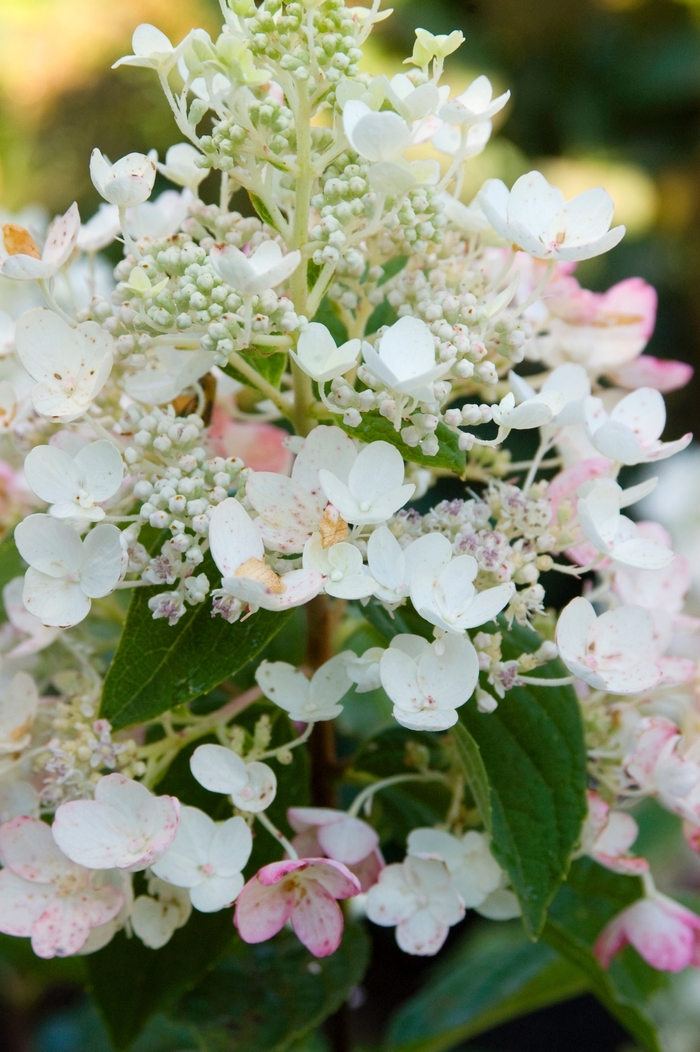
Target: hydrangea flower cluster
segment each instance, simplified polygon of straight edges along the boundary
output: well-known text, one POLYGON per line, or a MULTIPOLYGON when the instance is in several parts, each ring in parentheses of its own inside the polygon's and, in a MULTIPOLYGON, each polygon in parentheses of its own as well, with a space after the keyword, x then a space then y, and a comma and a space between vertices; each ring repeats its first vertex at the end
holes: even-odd
POLYGON ((6 585, 0 713, 0 931, 29 938, 43 958, 98 951, 122 928, 157 950, 197 912, 230 911, 240 938, 251 944, 270 939, 287 924, 318 958, 333 953, 341 942, 346 898, 377 925, 395 927, 398 945, 409 954, 434 955, 469 908, 495 921, 515 918, 523 909, 515 879, 456 748, 467 710, 492 721, 512 691, 561 691, 586 732, 589 816, 570 846, 613 872, 644 879, 643 894, 601 931, 595 952, 604 966, 628 942, 658 970, 697 964, 697 916, 656 891, 646 860, 632 853, 638 827, 627 806, 646 795, 683 820, 688 844, 700 851, 700 794, 694 661, 677 656, 678 636, 700 626, 682 611, 691 575, 660 526, 625 514, 655 486, 620 471, 666 459, 689 445, 690 435, 664 442, 665 394, 688 381, 687 366, 642 354, 654 326, 655 291, 635 277, 601 294, 582 289, 573 274, 577 263, 613 249, 623 236, 607 191, 596 188, 568 201, 536 171, 511 186, 489 179, 471 203, 460 199, 465 164, 483 149, 507 100, 482 75, 457 97, 443 80, 444 61, 462 41, 418 31, 409 71, 389 78, 361 73, 362 46, 381 13, 336 1, 232 0, 218 40, 197 29, 175 47, 153 26, 138 27, 127 63, 156 71, 183 139, 164 159, 132 153, 112 163, 95 148, 89 172, 105 203, 84 225, 74 204, 39 237, 16 222, 4 225, 0 276, 38 299, 28 311, 2 320, 3 525, 27 569, 6 585), (388 700, 414 768, 366 783, 345 811, 336 796, 284 798, 288 833, 275 826, 279 773, 314 734, 325 733, 357 697, 367 707, 388 700), (173 702, 112 726, 103 706, 104 628, 124 620, 124 590, 133 596, 124 636, 138 620, 139 645, 162 670, 198 628, 193 664, 253 661, 254 685, 245 691, 232 680, 172 681, 173 702), (435 826, 411 830, 404 860, 385 865, 374 815, 384 789, 404 781, 439 783, 452 801, 435 826), (211 795, 211 814, 157 788, 176 757, 190 746, 188 777, 211 795), (309 653, 262 651, 298 606, 308 613, 309 653), (559 614, 547 607, 546 585, 557 572, 584 584, 559 614), (117 239, 125 246, 110 287, 96 284, 97 253, 117 239), (273 836, 277 859, 250 869, 257 834, 273 836), (213 169, 220 174, 219 205, 202 203, 199 187, 213 169), (221 682, 230 696, 205 710, 189 704, 221 682), (533 432, 535 453, 518 462, 519 432, 533 432), (374 626, 374 645, 354 645, 357 624, 374 626), (156 171, 178 187, 152 199, 156 171), (230 208, 240 192, 248 193, 255 217, 230 208), (437 742, 444 760, 432 760, 427 741, 437 742))

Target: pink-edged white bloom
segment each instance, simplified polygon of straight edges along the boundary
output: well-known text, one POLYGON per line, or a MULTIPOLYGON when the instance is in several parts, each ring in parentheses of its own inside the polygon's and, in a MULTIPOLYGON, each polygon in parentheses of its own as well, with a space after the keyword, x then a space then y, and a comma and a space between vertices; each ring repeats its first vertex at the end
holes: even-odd
POLYGON ((672 551, 652 538, 643 535, 636 523, 620 513, 621 508, 638 500, 649 493, 656 483, 655 479, 623 491, 613 479, 596 479, 579 488, 581 496, 577 505, 578 520, 585 535, 597 551, 611 558, 615 563, 646 570, 659 570, 670 565, 675 557, 672 551))
POLYGON ((165 34, 154 26, 149 24, 140 24, 135 30, 132 37, 132 43, 133 55, 126 56, 119 59, 114 63, 112 68, 126 65, 150 68, 164 73, 171 69, 177 61, 183 47, 190 39, 190 33, 176 49, 165 34))
POLYGON ((375 441, 364 447, 356 457, 348 474, 346 484, 336 472, 321 468, 318 473, 321 485, 326 496, 346 522, 358 525, 383 523, 409 500, 415 490, 415 484, 404 484, 404 461, 396 447, 384 441, 375 441))
POLYGON ((273 288, 289 278, 297 268, 301 260, 301 254, 297 249, 284 256, 280 246, 276 241, 269 240, 263 242, 248 256, 232 244, 216 245, 211 249, 210 258, 212 265, 220 277, 243 296, 255 296, 273 288))
POLYGON ((15 540, 18 550, 29 566, 24 579, 23 599, 25 606, 47 626, 63 628, 77 624, 89 614, 92 599, 104 597, 114 590, 123 573, 123 554, 120 531, 113 525, 100 525, 91 530, 83 541, 73 528, 47 515, 30 515, 15 528, 15 540))
POLYGON ((93 321, 84 322, 73 328, 53 311, 39 307, 26 312, 17 323, 16 340, 17 353, 23 366, 36 383, 32 391, 32 402, 37 412, 53 421, 70 422, 82 415, 87 410, 106 382, 112 369, 114 344, 112 336, 93 321))
POLYGON ((150 151, 148 156, 154 163, 158 172, 172 182, 189 190, 196 198, 201 182, 209 175, 209 169, 198 166, 196 162, 204 155, 189 143, 178 143, 168 148, 164 162, 159 162, 157 150, 150 151))
POLYGON ((608 372, 607 376, 617 386, 630 390, 641 388, 653 388, 662 393, 672 392, 686 386, 690 381, 694 373, 693 367, 684 361, 661 359, 645 353, 632 361, 626 363, 615 369, 608 372))
POLYGON ((58 846, 75 863, 97 869, 122 869, 134 872, 146 869, 163 856, 173 841, 177 830, 180 804, 175 797, 154 795, 141 784, 120 774, 114 773, 103 777, 96 783, 94 800, 74 800, 61 804, 57 810, 51 831, 58 846))
POLYGON ((60 633, 60 629, 44 626, 40 620, 25 607, 23 600, 24 577, 13 578, 2 590, 2 601, 9 622, 16 633, 24 637, 13 647, 2 656, 10 658, 36 653, 52 644, 60 633))
POLYGON ((695 757, 697 750, 690 749, 684 755, 681 751, 684 741, 675 724, 663 717, 653 716, 641 720, 635 736, 633 748, 624 759, 624 768, 637 785, 647 793, 658 797, 664 808, 680 816, 696 827, 700 826, 700 766, 695 757))
POLYGON ((630 278, 618 283, 602 294, 581 288, 573 276, 561 276, 551 283, 543 300, 552 315, 546 322, 546 333, 535 336, 535 346, 546 365, 557 366, 567 361, 579 363, 594 377, 605 375, 613 378, 617 369, 635 360, 645 347, 654 329, 657 303, 655 289, 640 278, 630 278))
POLYGON ((400 394, 412 394, 425 400, 431 400, 433 382, 444 376, 454 364, 454 357, 445 362, 436 362, 435 339, 425 321, 411 316, 405 316, 384 331, 375 348, 365 342, 363 346, 363 357, 366 366, 373 375, 390 389, 400 394))
POLYGON ((605 927, 596 941, 594 953, 604 968, 608 968, 613 957, 627 945, 631 945, 648 964, 660 971, 679 972, 689 965, 700 966, 700 917, 665 895, 657 892, 635 902, 614 917, 605 927))
POLYGON ((99 504, 109 499, 118 491, 124 476, 124 466, 120 453, 114 444, 106 440, 98 440, 85 446, 73 457, 59 447, 51 445, 35 446, 26 457, 24 465, 25 476, 30 487, 37 496, 51 505, 48 513, 58 519, 84 520, 97 522, 104 518, 105 513, 99 504))
POLYGON ((85 224, 81 225, 77 240, 77 246, 80 251, 93 254, 102 250, 112 243, 120 232, 119 211, 116 205, 101 203, 97 212, 85 224))
POLYGON ((456 710, 470 698, 478 682, 479 666, 476 652, 468 637, 450 634, 443 639, 430 643, 422 637, 401 633, 393 638, 390 646, 382 655, 379 666, 381 684, 394 705, 393 715, 399 724, 413 730, 444 730, 454 725, 458 718, 456 710))
MULTIPOLYGON (((583 422, 583 401, 591 392, 590 380, 586 371, 581 365, 574 363, 565 363, 552 371, 540 388, 539 398, 553 410, 553 416, 551 422, 553 427, 562 427, 583 422), (561 396, 562 406, 557 411, 558 401, 551 398, 552 394, 561 396)), ((526 380, 511 371, 508 377, 518 402, 523 405, 534 406, 538 397, 535 391, 526 380)))
POLYGON ((436 954, 444 943, 450 928, 464 918, 464 906, 444 862, 408 855, 402 864, 392 864, 383 869, 376 884, 367 892, 366 913, 370 921, 385 927, 396 926, 396 941, 402 950, 413 955, 427 956, 436 954))
POLYGON ((259 761, 254 761, 246 764, 240 756, 225 747, 213 744, 203 744, 195 750, 190 760, 190 766, 193 776, 202 786, 210 791, 230 796, 235 806, 241 810, 253 813, 264 811, 274 800, 277 789, 277 781, 273 770, 266 764, 259 761))
POLYGON ((45 958, 70 956, 78 952, 86 942, 91 929, 108 922, 117 915, 122 906, 123 894, 107 883, 98 888, 94 886, 90 870, 74 863, 63 854, 52 838, 50 827, 38 819, 22 815, 0 826, 0 859, 4 868, 0 872, 0 931, 10 935, 31 938, 32 948, 37 956, 45 958))
POLYGON ((370 346, 359 339, 352 339, 338 347, 326 326, 313 321, 299 336, 296 351, 290 350, 291 357, 303 371, 318 383, 326 382, 344 374, 355 367, 360 350, 370 346))
POLYGON ((315 533, 305 544, 303 556, 303 565, 305 569, 317 571, 323 574, 325 580, 324 589, 327 594, 344 599, 360 599, 369 597, 375 591, 376 583, 364 566, 362 556, 353 543, 339 542, 324 548, 321 533, 315 533))
POLYGON ((309 680, 300 670, 285 662, 261 662, 255 674, 256 681, 266 697, 289 713, 291 719, 298 722, 317 722, 332 719, 339 715, 343 707, 339 702, 350 688, 351 681, 347 671, 348 652, 344 652, 333 657, 318 668, 309 680))
POLYGON ((255 522, 268 549, 285 553, 301 552, 312 534, 318 531, 328 501, 321 485, 319 473, 322 468, 331 471, 342 483, 347 483, 351 469, 357 457, 357 451, 351 439, 340 428, 320 426, 313 429, 302 445, 293 465, 290 478, 271 472, 263 471, 252 474, 246 482, 246 496, 259 517, 255 522))
POLYGON ((90 160, 90 173, 93 184, 103 198, 108 202, 122 208, 130 208, 140 205, 149 198, 153 188, 156 172, 155 164, 145 155, 134 152, 128 154, 113 164, 96 147, 92 152, 90 160))
POLYGON ((252 848, 252 834, 244 818, 236 817, 217 823, 198 808, 181 805, 180 820, 175 838, 164 856, 151 869, 156 876, 176 886, 189 889, 190 899, 194 908, 202 912, 215 912, 233 903, 244 884, 242 870, 249 859, 252 848))
POLYGON ((213 512, 210 523, 209 536, 212 556, 223 577, 222 592, 234 597, 254 610, 261 608, 277 611, 304 604, 320 592, 323 585, 323 575, 316 570, 296 569, 279 577, 264 561, 264 546, 260 531, 238 500, 227 497, 213 512))
POLYGON ((591 397, 585 400, 584 408, 588 433, 593 444, 598 451, 612 460, 628 465, 653 462, 665 459, 686 448, 692 439, 692 434, 688 433, 678 440, 666 443, 659 440, 666 423, 666 411, 663 397, 658 390, 651 388, 640 388, 621 399, 608 415, 600 398, 591 397))
POLYGON ((54 277, 69 258, 77 242, 80 226, 80 219, 77 204, 73 203, 64 215, 54 219, 48 229, 44 246, 40 255, 29 233, 22 228, 18 228, 24 235, 15 247, 14 239, 8 236, 7 228, 3 228, 4 234, 4 248, 0 255, 0 276, 20 280, 46 280, 54 277))
POLYGON ((608 251, 616 246, 625 234, 625 226, 610 227, 614 210, 614 204, 609 194, 601 188, 589 190, 566 202, 560 190, 550 185, 541 173, 534 171, 520 177, 509 191, 500 179, 487 180, 478 196, 480 206, 495 231, 514 245, 538 259, 577 261, 587 259, 608 251))
POLYGON ((31 741, 31 730, 39 705, 39 697, 37 687, 33 677, 26 672, 20 671, 10 678, 4 674, 0 679, 0 754, 12 754, 21 752, 31 741))
POLYGON ((335 900, 353 897, 361 891, 359 881, 343 864, 330 859, 308 858, 273 863, 262 868, 255 877, 246 884, 237 899, 234 922, 242 939, 248 943, 258 943, 273 938, 289 920, 296 935, 315 957, 326 957, 337 949, 341 941, 343 928, 343 915, 335 900))
POLYGON ((367 544, 367 555, 369 570, 376 583, 374 594, 384 603, 395 605, 407 600, 413 575, 422 567, 426 567, 437 575, 452 559, 452 546, 447 537, 439 533, 427 534, 418 538, 404 548, 385 525, 372 532, 367 544))
POLYGON ((620 607, 597 616, 591 603, 582 596, 570 602, 563 610, 557 623, 556 640, 561 659, 572 673, 593 688, 619 694, 630 694, 653 689, 661 680, 661 668, 647 657, 653 650, 654 623, 648 612, 639 607, 620 607))
POLYGON ((477 561, 471 555, 463 555, 449 560, 441 566, 424 564, 418 567, 411 578, 410 589, 411 600, 417 612, 427 621, 446 632, 462 635, 469 629, 477 627, 494 619, 507 605, 515 592, 515 584, 509 582, 478 592, 473 584, 479 569, 477 561))
POLYGON ((292 807, 287 810, 288 822, 296 834, 291 844, 300 857, 327 857, 344 864, 357 877, 362 891, 366 892, 377 880, 384 865, 383 857, 378 846, 380 837, 368 823, 340 811, 326 808, 302 807, 292 807))
POLYGON ((597 792, 590 790, 587 792, 588 812, 581 836, 581 851, 605 867, 615 872, 631 875, 639 875, 649 869, 649 863, 643 857, 631 857, 628 852, 638 836, 638 826, 634 818, 626 812, 613 811, 608 803, 597 792))
POLYGON ((516 896, 504 887, 506 876, 490 852, 490 835, 471 830, 461 837, 454 836, 442 830, 421 827, 410 832, 407 843, 408 855, 424 858, 437 858, 446 864, 453 885, 466 908, 472 908, 492 919, 509 919, 520 915, 520 907, 516 896))
POLYGON ((134 901, 130 915, 131 926, 139 939, 148 947, 155 950, 160 949, 169 942, 176 930, 184 926, 191 914, 192 906, 187 890, 155 877, 148 880, 148 895, 140 895, 134 901))

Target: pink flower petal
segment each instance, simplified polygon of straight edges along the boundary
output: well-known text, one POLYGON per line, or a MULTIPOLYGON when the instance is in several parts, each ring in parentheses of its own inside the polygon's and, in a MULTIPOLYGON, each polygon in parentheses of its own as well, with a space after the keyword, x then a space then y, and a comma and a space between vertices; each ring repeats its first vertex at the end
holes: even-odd
POLYGON ((285 475, 290 473, 293 455, 283 444, 288 435, 284 430, 268 423, 242 422, 231 419, 222 407, 217 405, 213 410, 211 426, 208 433, 210 444, 214 454, 224 457, 239 457, 246 466, 258 471, 276 472, 285 475))
POLYGON ((630 390, 646 387, 654 388, 663 394, 674 391, 687 385, 693 376, 693 367, 685 362, 661 359, 644 354, 637 358, 620 366, 606 374, 609 379, 618 386, 630 390))
POLYGON ((292 926, 298 938, 316 957, 324 957, 334 952, 340 944, 343 930, 343 915, 333 896, 318 881, 306 879, 303 885, 303 892, 299 896, 291 917, 292 926))
POLYGON ((291 886, 287 887, 283 884, 263 885, 257 875, 244 886, 237 899, 234 922, 242 939, 248 943, 258 943, 268 940, 278 933, 290 917, 295 906, 297 890, 296 882, 290 882, 291 886))

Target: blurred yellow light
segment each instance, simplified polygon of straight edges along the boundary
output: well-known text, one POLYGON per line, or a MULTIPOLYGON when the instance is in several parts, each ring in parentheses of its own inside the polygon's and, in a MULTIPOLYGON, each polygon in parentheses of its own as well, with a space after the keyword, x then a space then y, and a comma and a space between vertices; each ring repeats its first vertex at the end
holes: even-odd
POLYGON ((199 25, 211 26, 211 8, 201 0, 144 0, 119 0, 109 3, 104 0, 0 0, 0 89, 17 106, 41 106, 57 94, 72 88, 89 79, 97 68, 103 69, 105 63, 129 52, 131 35, 138 24, 151 21, 177 42, 192 28, 199 25))
POLYGON ((532 165, 541 171, 552 185, 559 187, 567 199, 594 187, 602 186, 609 192, 615 203, 615 223, 625 224, 630 236, 642 236, 655 224, 658 208, 658 192, 652 177, 643 169, 631 164, 593 159, 545 158, 532 165))

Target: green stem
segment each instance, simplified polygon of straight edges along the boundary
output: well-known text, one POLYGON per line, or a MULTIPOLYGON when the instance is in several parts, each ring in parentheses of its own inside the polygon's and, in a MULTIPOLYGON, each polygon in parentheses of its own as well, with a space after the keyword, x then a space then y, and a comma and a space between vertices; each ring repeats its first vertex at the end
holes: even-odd
POLYGON ((447 781, 446 776, 441 772, 429 772, 422 774, 411 774, 395 775, 371 784, 361 791, 353 801, 347 813, 349 817, 356 817, 365 803, 372 800, 375 793, 390 786, 406 782, 447 781))
POLYGON ((264 812, 258 812, 254 815, 260 822, 282 846, 292 860, 298 860, 298 854, 289 841, 271 821, 264 812))
MULTIPOLYGON (((295 122, 297 133, 297 157, 298 177, 296 181, 295 205, 291 249, 302 249, 308 240, 308 220, 314 176, 311 154, 311 109, 307 82, 301 81, 298 85, 298 98, 295 115, 295 122)), ((297 433, 307 435, 314 423, 309 411, 314 401, 311 379, 293 362, 292 371, 294 386, 294 407, 292 419, 297 433)), ((299 315, 307 316, 308 286, 308 260, 302 256, 302 260, 291 278, 291 294, 295 311, 299 315)))
POLYGON ((229 363, 250 382, 250 384, 271 400, 284 416, 292 419, 292 407, 287 399, 239 354, 234 351, 229 354, 229 363))

